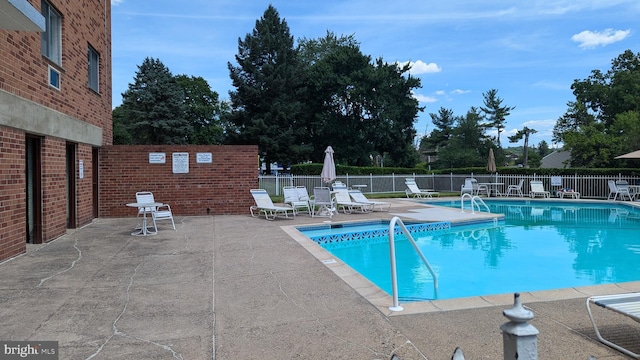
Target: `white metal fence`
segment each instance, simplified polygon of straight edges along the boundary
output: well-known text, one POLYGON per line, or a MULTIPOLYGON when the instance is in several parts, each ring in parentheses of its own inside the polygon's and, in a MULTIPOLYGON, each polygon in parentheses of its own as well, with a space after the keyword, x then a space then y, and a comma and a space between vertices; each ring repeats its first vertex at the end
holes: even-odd
MULTIPOLYGON (((543 180, 544 188, 554 194, 556 190, 563 188, 570 188, 578 192, 585 198, 605 199, 609 196, 608 180, 625 180, 630 184, 640 184, 640 176, 619 176, 587 175, 554 176, 546 175, 504 175, 497 173, 492 174, 404 174, 353 176, 349 175, 339 176, 335 179, 341 181, 349 187, 358 188, 365 193, 379 193, 404 192, 406 188, 404 182, 406 178, 414 178, 421 189, 434 189, 441 192, 460 192, 461 187, 464 183, 465 178, 473 177, 480 182, 503 183, 500 190, 503 194, 509 185, 517 185, 521 178, 525 180, 522 189, 525 196, 529 193, 531 180, 543 180)), ((311 194, 313 187, 326 186, 319 176, 310 176, 281 174, 277 175, 259 175, 259 187, 268 191, 269 195, 281 196, 283 186, 305 186, 311 194)))

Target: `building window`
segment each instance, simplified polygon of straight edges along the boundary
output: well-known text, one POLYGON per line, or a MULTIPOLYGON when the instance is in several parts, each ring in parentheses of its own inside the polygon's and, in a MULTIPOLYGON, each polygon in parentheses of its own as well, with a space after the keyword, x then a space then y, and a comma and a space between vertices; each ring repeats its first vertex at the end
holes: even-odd
POLYGON ((40 34, 42 38, 41 49, 42 54, 55 63, 61 66, 62 54, 62 17, 47 1, 43 0, 41 4, 42 13, 45 19, 46 30, 40 34))
POLYGON ((58 90, 60 90, 60 72, 51 66, 49 66, 48 76, 49 80, 49 85, 53 87, 58 90))
POLYGON ((96 92, 99 92, 99 55, 97 51, 89 45, 88 50, 88 87, 96 92))

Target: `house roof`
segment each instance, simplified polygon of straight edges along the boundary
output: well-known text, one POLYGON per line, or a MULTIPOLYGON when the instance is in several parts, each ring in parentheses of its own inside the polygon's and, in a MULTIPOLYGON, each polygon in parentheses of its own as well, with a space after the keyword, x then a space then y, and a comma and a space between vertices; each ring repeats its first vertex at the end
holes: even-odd
POLYGON ((546 156, 542 158, 540 168, 570 168, 569 160, 571 159, 571 155, 569 151, 561 150, 556 150, 546 156))

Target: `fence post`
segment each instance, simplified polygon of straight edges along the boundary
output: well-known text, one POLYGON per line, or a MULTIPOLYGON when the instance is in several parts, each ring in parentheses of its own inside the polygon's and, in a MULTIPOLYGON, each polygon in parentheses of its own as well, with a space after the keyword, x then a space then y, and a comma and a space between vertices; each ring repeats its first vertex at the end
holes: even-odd
POLYGON ((535 327, 527 322, 534 318, 534 313, 522 307, 521 301, 519 293, 514 293, 514 307, 503 311, 503 315, 509 319, 510 321, 500 326, 500 328, 503 332, 503 342, 504 360, 538 360, 537 349, 537 336, 539 332, 535 327))

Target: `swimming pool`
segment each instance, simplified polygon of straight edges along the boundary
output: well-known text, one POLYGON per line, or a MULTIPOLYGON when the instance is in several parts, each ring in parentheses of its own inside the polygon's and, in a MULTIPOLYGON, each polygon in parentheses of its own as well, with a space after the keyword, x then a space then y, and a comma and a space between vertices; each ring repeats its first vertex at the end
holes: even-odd
MULTIPOLYGON (((530 291, 537 291, 640 280, 640 210, 628 206, 606 203, 534 201, 519 201, 486 201, 493 213, 505 213, 504 221, 478 223, 471 225, 452 225, 448 223, 430 223, 422 228, 416 227, 411 230, 413 237, 437 274, 439 286, 437 295, 434 290, 432 277, 404 235, 396 235, 396 248, 399 298, 403 301, 446 299, 530 291)), ((368 225, 366 229, 342 225, 341 230, 331 229, 324 235, 317 229, 297 228, 303 233, 386 292, 391 295, 391 288, 388 234, 381 234, 388 222, 368 225), (317 232, 309 237, 309 231, 317 232), (325 236, 323 241, 317 236, 325 236)))

